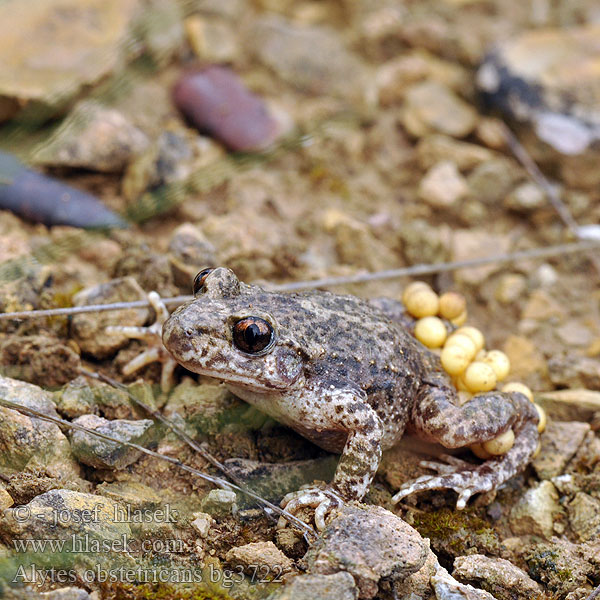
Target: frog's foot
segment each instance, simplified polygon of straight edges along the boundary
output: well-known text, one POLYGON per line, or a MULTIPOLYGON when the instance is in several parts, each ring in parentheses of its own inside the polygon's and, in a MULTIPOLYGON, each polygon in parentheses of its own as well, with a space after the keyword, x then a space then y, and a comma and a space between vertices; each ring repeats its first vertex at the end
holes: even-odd
POLYGON ((149 347, 127 363, 122 369, 123 374, 129 375, 149 364, 157 361, 162 363, 161 380, 161 391, 167 391, 173 386, 173 374, 177 364, 163 345, 162 338, 162 328, 169 315, 167 310, 158 293, 153 291, 148 293, 148 300, 155 312, 156 316, 155 322, 146 327, 120 326, 112 326, 106 327, 106 333, 118 333, 133 339, 145 340, 149 347))
MULTIPOLYGON (((322 486, 308 485, 303 487, 299 490, 288 494, 282 499, 280 506, 290 513, 294 515, 300 510, 304 508, 315 508, 314 520, 318 531, 322 531, 325 527, 325 521, 327 514, 344 503, 343 499, 329 486, 322 486)), ((284 528, 287 522, 283 516, 279 518, 278 528, 284 528)))
POLYGON ((532 423, 526 423, 519 433, 512 448, 505 454, 489 460, 478 466, 453 457, 445 457, 450 464, 433 463, 426 461, 423 466, 432 467, 439 473, 435 475, 424 475, 411 482, 404 483, 398 492, 393 496, 392 500, 395 504, 403 498, 420 491, 443 489, 452 489, 458 493, 457 509, 463 509, 471 496, 477 493, 490 491, 505 482, 518 472, 528 462, 536 448, 538 436, 536 425, 532 423))

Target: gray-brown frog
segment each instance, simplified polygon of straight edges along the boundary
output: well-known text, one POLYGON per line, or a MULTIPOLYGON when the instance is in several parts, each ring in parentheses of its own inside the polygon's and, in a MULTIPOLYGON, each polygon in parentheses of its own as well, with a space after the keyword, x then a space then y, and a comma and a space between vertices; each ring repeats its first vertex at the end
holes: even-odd
POLYGON ((328 451, 342 453, 332 483, 325 488, 313 487, 288 495, 281 504, 293 513, 303 506, 315 507, 315 523, 322 529, 326 513, 341 500, 360 500, 367 491, 379 465, 382 450, 395 444, 407 428, 422 438, 452 448, 485 442, 512 428, 516 436, 511 450, 478 466, 455 460, 452 465, 440 465, 439 473, 405 484, 394 497, 394 501, 420 490, 453 489, 459 494, 457 508, 463 508, 471 495, 496 488, 526 466, 538 445, 537 410, 523 394, 494 392, 478 394, 461 407, 457 400, 457 392, 436 356, 410 335, 398 310, 399 303, 373 303, 359 298, 317 291, 295 294, 271 292, 240 282, 230 269, 217 268, 201 271, 194 282, 194 299, 176 309, 163 325, 162 342, 176 361, 191 371, 223 380, 232 392, 328 451), (389 318, 393 311, 400 321, 389 318))

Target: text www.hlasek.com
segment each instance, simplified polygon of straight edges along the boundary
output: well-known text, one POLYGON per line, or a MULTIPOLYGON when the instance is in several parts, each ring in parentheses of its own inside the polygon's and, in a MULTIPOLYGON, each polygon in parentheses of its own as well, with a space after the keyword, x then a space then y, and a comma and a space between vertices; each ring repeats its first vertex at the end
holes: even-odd
POLYGON ((118 538, 110 539, 99 539, 85 535, 73 535, 69 538, 63 539, 13 539, 14 550, 19 553, 31 552, 38 553, 69 553, 73 554, 92 553, 106 553, 113 552, 117 553, 128 552, 158 552, 183 553, 185 549, 183 540, 177 539, 131 539, 125 534, 118 538))

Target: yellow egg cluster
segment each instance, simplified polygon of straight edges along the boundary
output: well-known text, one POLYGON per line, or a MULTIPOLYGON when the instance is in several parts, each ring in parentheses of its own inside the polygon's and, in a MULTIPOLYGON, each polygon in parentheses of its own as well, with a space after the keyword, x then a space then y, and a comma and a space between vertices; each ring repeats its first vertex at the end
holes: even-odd
MULTIPOLYGON (((466 301, 463 295, 453 292, 447 292, 439 296, 424 282, 416 281, 406 287, 403 293, 402 300, 408 313, 417 319, 414 330, 415 337, 428 348, 439 354, 442 366, 451 377, 458 391, 459 402, 463 404, 471 399, 474 394, 495 390, 498 383, 506 378, 510 371, 510 361, 506 354, 498 350, 485 351, 485 337, 476 327, 464 326, 467 319, 466 301), (459 328, 449 334, 448 328, 442 318, 459 328)), ((482 444, 473 444, 470 448, 476 456, 486 459, 506 453, 514 445, 514 432, 510 429, 497 437, 482 444)), ((514 382, 504 385, 502 392, 521 392, 533 403, 534 399, 531 390, 523 384, 514 382)), ((543 432, 546 425, 546 415, 541 407, 535 403, 539 415, 538 432, 543 432)))

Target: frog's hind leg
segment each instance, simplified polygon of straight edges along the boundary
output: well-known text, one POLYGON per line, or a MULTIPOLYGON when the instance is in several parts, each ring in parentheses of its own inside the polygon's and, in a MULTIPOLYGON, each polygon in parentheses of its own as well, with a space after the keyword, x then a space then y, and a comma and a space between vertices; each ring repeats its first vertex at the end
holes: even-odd
MULTIPOLYGON (((414 481, 405 483, 393 498, 394 502, 415 492, 438 489, 454 489, 459 495, 456 508, 462 509, 473 494, 493 490, 523 469, 528 463, 537 447, 539 436, 537 429, 538 414, 533 404, 521 393, 491 392, 477 395, 460 407, 456 401, 456 391, 440 377, 438 381, 435 377, 421 388, 412 416, 412 425, 419 436, 427 440, 437 442, 449 448, 457 448, 494 439, 512 427, 515 437, 514 446, 503 455, 489 459, 480 466, 453 459, 450 464, 436 467, 438 474, 423 476, 414 481)), ((423 466, 433 467, 432 462, 423 466)))

